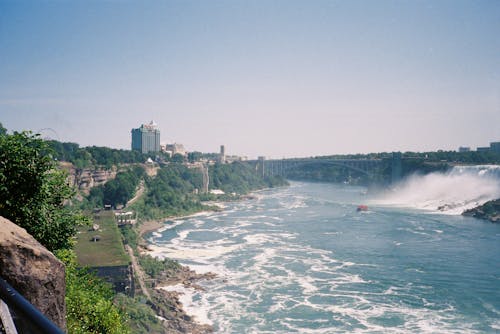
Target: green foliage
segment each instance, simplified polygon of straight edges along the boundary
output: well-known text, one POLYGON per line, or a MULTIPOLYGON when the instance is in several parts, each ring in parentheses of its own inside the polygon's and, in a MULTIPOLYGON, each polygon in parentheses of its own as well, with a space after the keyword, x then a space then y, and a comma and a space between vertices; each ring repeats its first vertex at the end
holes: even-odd
POLYGON ((189 152, 187 156, 187 160, 192 163, 197 161, 204 160, 208 161, 209 160, 216 161, 220 158, 220 154, 218 153, 204 153, 196 151, 194 152, 189 152))
POLYGON ((202 177, 200 171, 190 169, 180 164, 169 164, 168 166, 162 167, 154 178, 145 178, 146 187, 148 190, 143 199, 134 203, 131 208, 139 212, 141 217, 145 219, 155 219, 173 215, 185 214, 194 212, 204 209, 198 198, 194 193, 194 189, 200 189, 202 185, 202 177))
MULTIPOLYGON (((309 180, 331 182, 348 182, 351 184, 362 184, 383 183, 390 182, 391 178, 391 165, 392 153, 382 152, 384 153, 378 153, 347 155, 338 155, 318 157, 311 158, 312 164, 302 165, 294 170, 287 170, 287 177, 293 179, 309 180), (316 165, 313 161, 322 159, 382 159, 385 163, 386 167, 367 175, 348 168, 317 163, 316 165)), ((455 164, 500 164, 500 154, 490 151, 480 152, 474 151, 466 152, 444 151, 439 151, 435 152, 406 152, 401 154, 402 177, 415 173, 426 174, 434 172, 446 172, 455 164)))
POLYGON ((89 194, 81 204, 84 209, 86 209, 90 210, 96 208, 102 208, 104 205, 104 186, 100 185, 101 186, 97 186, 90 189, 89 194))
POLYGON ((310 180, 324 182, 329 182, 340 183, 347 182, 350 184, 364 184, 369 183, 371 179, 365 174, 345 167, 325 164, 317 163, 313 163, 309 164, 306 164, 291 170, 287 171, 287 177, 291 179, 302 180, 310 180))
POLYGON ((116 220, 112 211, 102 211, 94 216, 94 222, 99 225, 98 231, 86 228, 81 228, 75 238, 76 242, 74 249, 80 266, 98 267, 101 266, 120 266, 129 264, 130 259, 123 246, 121 230, 117 225, 116 220), (101 239, 97 242, 91 241, 97 234, 101 239))
POLYGON ((67 326, 69 334, 96 334, 100 333, 115 334, 130 333, 130 329, 128 328, 126 315, 116 306, 113 303, 114 294, 109 285, 86 270, 77 268, 74 251, 69 250, 62 250, 55 253, 66 265, 66 290, 67 326))
POLYGON ((73 163, 78 168, 85 168, 93 166, 103 166, 109 169, 114 165, 129 163, 142 163, 147 160, 148 156, 137 151, 112 149, 105 147, 98 147, 94 146, 90 147, 80 148, 78 144, 74 143, 64 143, 52 140, 49 143, 55 154, 55 158, 61 161, 67 161, 73 163))
POLYGON ((129 319, 129 323, 132 331, 135 334, 162 333, 166 331, 163 326, 150 306, 143 303, 140 300, 128 297, 123 294, 118 294, 115 298, 115 302, 119 308, 126 312, 129 319))
POLYGON ((7 129, 3 127, 2 123, 0 121, 0 136, 7 134, 7 129))
POLYGON ((27 132, 18 133, 0 136, 0 214, 27 230, 31 235, 51 251, 63 248, 70 248, 72 244, 71 238, 75 235, 77 226, 89 222, 80 212, 67 206, 66 203, 73 198, 75 192, 66 182, 67 175, 62 171, 57 169, 46 142, 37 136, 27 132))
POLYGON ((275 186, 281 186, 286 184, 285 180, 279 177, 270 177, 262 178, 249 164, 240 162, 236 162, 229 164, 216 164, 210 167, 209 171, 210 183, 210 189, 220 189, 227 193, 245 194, 253 190, 275 186))
POLYGON ((103 207, 104 204, 109 204, 116 208, 117 206, 126 204, 134 195, 135 191, 141 180, 144 176, 145 172, 143 168, 139 166, 134 166, 128 170, 117 173, 116 177, 105 184, 91 189, 89 194, 86 198, 87 202, 82 205, 88 209, 99 207, 103 207))
POLYGON ((153 278, 157 278, 163 271, 167 276, 171 276, 181 268, 180 264, 177 261, 166 258, 162 260, 152 257, 149 255, 144 255, 139 258, 140 264, 143 269, 149 276, 153 278))
POLYGON ((189 152, 187 156, 188 161, 191 163, 198 161, 200 161, 203 156, 203 153, 199 152, 189 152))
POLYGON ((423 153, 405 152, 402 158, 422 159, 428 162, 441 163, 447 162, 450 163, 483 164, 496 164, 500 163, 500 154, 494 152, 488 151, 481 152, 473 151, 466 152, 444 151, 439 151, 435 152, 427 152, 423 153))
POLYGON ((109 181, 104 185, 103 194, 103 198, 104 204, 111 204, 114 208, 118 205, 124 205, 132 198, 139 183, 141 179, 145 173, 143 168, 139 167, 132 168, 132 170, 118 173, 115 179, 109 181))
POLYGON ((171 161, 175 163, 180 163, 184 162, 184 156, 181 154, 177 153, 172 156, 171 161))
POLYGON ((121 231, 124 244, 126 244, 130 245, 133 250, 137 249, 138 241, 138 234, 136 230, 131 226, 127 225, 122 227, 121 226, 120 231, 121 231))
MULTIPOLYGON (((500 154, 490 151, 471 151, 467 152, 445 151, 440 150, 433 152, 405 152, 401 155, 403 159, 411 159, 424 160, 429 163, 446 162, 450 163, 483 164, 496 164, 500 163, 500 154)), ((392 154, 393 153, 381 152, 382 153, 359 154, 335 155, 314 157, 317 159, 326 158, 349 159, 390 159, 392 154)))
MULTIPOLYGON (((190 169, 180 164, 171 163, 159 170, 157 176, 153 178, 146 178, 147 193, 142 199, 133 204, 131 208, 137 211, 143 219, 156 219, 174 215, 188 214, 205 209, 200 200, 212 200, 220 198, 211 194, 196 194, 195 189, 202 190, 203 180, 201 172, 197 169, 190 169)), ((209 168, 210 185, 211 189, 221 189, 227 193, 245 194, 253 190, 286 184, 285 180, 279 177, 268 177, 263 179, 251 166, 245 163, 235 163, 231 164, 217 164, 209 168)), ((234 198, 230 195, 226 196, 234 198)))

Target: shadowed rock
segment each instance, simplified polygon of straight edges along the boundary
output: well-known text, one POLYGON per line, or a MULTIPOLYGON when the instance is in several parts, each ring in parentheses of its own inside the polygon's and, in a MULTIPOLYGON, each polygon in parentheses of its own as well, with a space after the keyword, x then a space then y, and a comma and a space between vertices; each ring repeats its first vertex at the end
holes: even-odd
POLYGON ((0 276, 4 279, 37 308, 41 312, 63 330, 67 329, 65 317, 66 312, 65 299, 65 265, 23 229, 4 218, 0 216, 0 276))

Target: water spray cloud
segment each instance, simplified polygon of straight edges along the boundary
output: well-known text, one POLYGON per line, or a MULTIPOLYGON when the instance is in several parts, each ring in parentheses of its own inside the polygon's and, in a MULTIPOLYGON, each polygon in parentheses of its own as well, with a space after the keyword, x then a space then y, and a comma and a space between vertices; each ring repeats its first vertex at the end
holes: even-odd
POLYGON ((375 204, 407 207, 428 210, 450 214, 460 214, 467 209, 483 204, 489 200, 500 198, 500 166, 462 166, 454 167, 451 171, 444 173, 432 173, 425 175, 413 175, 405 179, 395 187, 392 192, 375 201, 375 204))

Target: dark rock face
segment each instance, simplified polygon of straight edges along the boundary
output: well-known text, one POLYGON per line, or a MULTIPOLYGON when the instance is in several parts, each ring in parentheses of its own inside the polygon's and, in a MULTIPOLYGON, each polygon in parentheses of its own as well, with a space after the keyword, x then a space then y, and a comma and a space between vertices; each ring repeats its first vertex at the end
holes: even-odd
POLYGON ((66 323, 65 316, 66 312, 65 299, 65 265, 23 229, 4 218, 0 216, 0 276, 4 279, 48 318, 64 331, 66 330, 66 323))
POLYGON ((468 210, 462 213, 462 215, 491 221, 492 222, 500 223, 500 199, 487 202, 481 206, 468 210))

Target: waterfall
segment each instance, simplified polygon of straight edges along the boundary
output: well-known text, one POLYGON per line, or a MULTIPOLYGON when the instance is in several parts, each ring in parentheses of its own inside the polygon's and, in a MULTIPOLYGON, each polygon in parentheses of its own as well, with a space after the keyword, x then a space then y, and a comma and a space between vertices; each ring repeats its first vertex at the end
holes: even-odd
POLYGON ((441 172, 437 172, 424 175, 416 174, 410 176, 404 179, 394 187, 392 191, 386 193, 379 198, 373 201, 374 204, 416 208, 449 214, 459 214, 468 209, 481 205, 490 200, 500 198, 500 165, 476 165, 474 166, 458 166, 445 173, 441 172))

